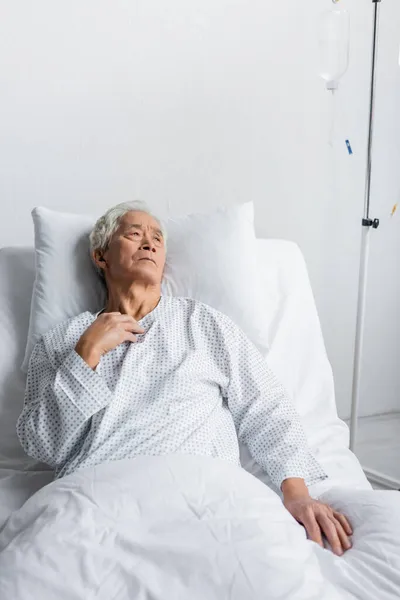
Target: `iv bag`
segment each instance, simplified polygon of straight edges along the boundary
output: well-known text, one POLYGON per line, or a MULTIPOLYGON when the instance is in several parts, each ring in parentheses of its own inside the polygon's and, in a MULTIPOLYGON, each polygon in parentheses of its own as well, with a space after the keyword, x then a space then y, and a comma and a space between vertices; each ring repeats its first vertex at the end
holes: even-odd
POLYGON ((349 14, 345 9, 336 8, 334 9, 325 11, 320 17, 319 26, 319 75, 326 81, 327 89, 333 90, 337 89, 340 78, 344 75, 347 70, 349 62, 350 34, 350 21, 349 14))

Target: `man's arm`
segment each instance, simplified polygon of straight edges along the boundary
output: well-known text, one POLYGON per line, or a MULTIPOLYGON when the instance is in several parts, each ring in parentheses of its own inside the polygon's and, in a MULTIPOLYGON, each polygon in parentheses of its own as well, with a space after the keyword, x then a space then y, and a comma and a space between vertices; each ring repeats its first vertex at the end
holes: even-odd
POLYGON ((230 367, 229 383, 225 392, 229 408, 234 418, 239 437, 248 447, 253 457, 264 470, 268 472, 273 482, 283 493, 285 507, 297 521, 304 525, 310 539, 323 546, 322 533, 326 536, 334 552, 339 555, 352 546, 348 537, 353 532, 345 516, 335 511, 328 505, 313 499, 310 495, 307 486, 326 478, 327 476, 310 451, 299 416, 286 392, 274 375, 259 352, 240 330, 228 321, 225 334, 225 340, 229 356, 225 357, 230 367))
POLYGON ((132 317, 118 313, 102 313, 86 330, 58 369, 53 366, 42 340, 35 347, 30 361, 24 407, 17 424, 17 432, 21 443, 27 454, 55 468, 60 468, 77 450, 76 446, 84 436, 90 424, 91 417, 109 404, 113 396, 105 382, 95 370, 103 355, 125 341, 135 342, 137 338, 133 333, 140 333, 144 331, 132 317))
MULTIPOLYGON (((262 356, 240 329, 228 320, 224 329, 225 343, 228 353, 227 362, 229 366, 229 384, 224 392, 237 429, 239 439, 246 444, 255 461, 269 474, 274 485, 280 490, 284 481, 293 478, 303 480, 303 485, 308 486, 327 477, 325 473, 309 449, 305 434, 298 414, 286 391, 269 368, 262 356)), ((294 481, 291 486, 300 486, 302 482, 294 481)))
POLYGON ((103 408, 111 401, 112 393, 98 374, 73 349, 67 356, 59 368, 55 369, 51 363, 42 339, 35 346, 30 362, 23 410, 17 422, 17 434, 24 449, 28 455, 55 468, 60 468, 69 458, 80 438, 84 436, 90 422, 91 417, 103 408))

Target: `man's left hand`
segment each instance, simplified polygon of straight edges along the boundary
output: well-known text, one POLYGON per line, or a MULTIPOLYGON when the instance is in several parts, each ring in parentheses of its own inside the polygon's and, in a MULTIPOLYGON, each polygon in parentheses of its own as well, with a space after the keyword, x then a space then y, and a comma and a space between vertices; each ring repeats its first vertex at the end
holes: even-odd
POLYGON ((308 537, 309 538, 323 547, 322 535, 325 535, 334 553, 340 556, 347 550, 351 548, 351 543, 348 536, 352 535, 352 529, 346 517, 340 513, 334 510, 328 505, 314 499, 309 495, 295 496, 296 497, 284 496, 284 505, 294 518, 305 527, 308 537))

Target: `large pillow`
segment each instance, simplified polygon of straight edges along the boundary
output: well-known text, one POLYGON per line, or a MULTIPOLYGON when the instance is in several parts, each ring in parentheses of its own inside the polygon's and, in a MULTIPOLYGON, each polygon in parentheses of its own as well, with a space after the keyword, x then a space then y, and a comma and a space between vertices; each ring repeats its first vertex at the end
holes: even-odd
MULTIPOLYGON (((260 275, 257 265, 257 248, 254 227, 254 211, 252 202, 227 208, 221 208, 209 214, 193 214, 167 220, 168 246, 163 292, 172 295, 192 297, 212 306, 229 316, 237 323, 265 355, 268 348, 268 339, 260 275)), ((36 278, 32 298, 28 339, 22 370, 27 371, 32 349, 40 336, 60 322, 87 310, 94 312, 103 308, 105 300, 105 288, 90 259, 88 235, 96 219, 92 216, 60 213, 40 206, 32 211, 35 233, 36 267, 36 278)))

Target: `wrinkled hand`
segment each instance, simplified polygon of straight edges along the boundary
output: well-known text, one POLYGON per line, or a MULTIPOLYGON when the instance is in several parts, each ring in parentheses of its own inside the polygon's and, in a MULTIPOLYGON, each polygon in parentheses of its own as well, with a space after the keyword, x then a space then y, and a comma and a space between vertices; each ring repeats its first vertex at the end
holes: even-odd
POLYGON ((352 546, 348 536, 352 535, 352 529, 346 517, 342 514, 334 510, 328 505, 314 499, 310 496, 304 496, 295 498, 284 498, 284 504, 286 508, 298 522, 302 524, 305 528, 309 538, 323 547, 322 535, 325 535, 334 553, 340 556, 352 546))
POLYGON ((83 334, 76 345, 75 350, 91 368, 95 369, 103 355, 126 341, 135 342, 136 338, 135 333, 144 333, 144 329, 130 316, 119 312, 102 313, 83 334))

